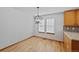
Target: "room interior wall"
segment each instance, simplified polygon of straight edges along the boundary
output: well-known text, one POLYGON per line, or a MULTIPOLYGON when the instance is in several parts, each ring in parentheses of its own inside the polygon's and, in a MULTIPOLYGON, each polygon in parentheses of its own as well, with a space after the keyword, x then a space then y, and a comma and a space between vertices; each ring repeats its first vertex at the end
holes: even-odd
POLYGON ((41 33, 38 32, 38 24, 35 24, 35 28, 36 32, 35 30, 35 35, 38 36, 50 39, 54 40, 52 39, 56 40, 63 41, 63 31, 64 19, 64 13, 62 12, 58 12, 60 13, 57 13, 45 15, 41 16, 44 18, 42 19, 51 18, 55 19, 55 27, 54 25, 55 29, 55 34, 51 34, 41 33))
MULTIPOLYGON (((20 41, 33 35, 38 33, 38 29, 37 31, 38 27, 37 29, 38 26, 34 24, 34 20, 33 15, 34 17, 37 13, 36 14, 37 9, 34 7, 0 7, 0 48, 3 48, 10 45, 20 41)), ((56 19, 56 23, 57 23, 55 27, 56 27, 56 31, 55 35, 42 34, 40 35, 48 38, 50 38, 51 35, 51 38, 55 39, 59 39, 62 40, 63 39, 62 35, 63 35, 62 31, 63 33, 63 27, 62 29, 63 24, 62 21, 63 23, 63 13, 57 14, 52 14, 49 13, 53 13, 63 11, 66 9, 66 10, 70 8, 65 8, 61 7, 63 8, 54 7, 56 8, 52 7, 48 8, 42 7, 42 10, 40 7, 41 12, 40 10, 40 14, 43 14, 41 15, 45 14, 50 14, 49 17, 50 16, 55 18, 56 19), (61 29, 59 29, 60 27, 61 29)), ((44 18, 47 17, 47 16, 44 16, 44 18)))
POLYGON ((4 7, 5 8, 0 7, 0 48, 3 48, 10 45, 25 39, 33 35, 33 12, 32 8, 26 8, 26 12, 23 12, 23 10, 19 10, 18 8, 4 7))

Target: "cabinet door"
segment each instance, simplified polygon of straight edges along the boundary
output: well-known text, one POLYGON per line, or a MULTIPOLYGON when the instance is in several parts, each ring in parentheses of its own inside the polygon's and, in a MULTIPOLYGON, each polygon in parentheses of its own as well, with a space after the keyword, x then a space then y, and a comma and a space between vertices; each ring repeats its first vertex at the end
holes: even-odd
POLYGON ((79 10, 77 10, 76 13, 76 19, 78 20, 76 20, 78 27, 79 25, 79 10))
POLYGON ((75 52, 79 52, 79 41, 77 40, 72 40, 72 51, 75 52))
POLYGON ((65 11, 64 14, 64 25, 69 26, 74 26, 75 24, 76 15, 76 11, 74 10, 70 10, 72 11, 65 11))
POLYGON ((71 39, 69 39, 65 34, 64 36, 64 48, 66 52, 70 52, 71 50, 71 39))

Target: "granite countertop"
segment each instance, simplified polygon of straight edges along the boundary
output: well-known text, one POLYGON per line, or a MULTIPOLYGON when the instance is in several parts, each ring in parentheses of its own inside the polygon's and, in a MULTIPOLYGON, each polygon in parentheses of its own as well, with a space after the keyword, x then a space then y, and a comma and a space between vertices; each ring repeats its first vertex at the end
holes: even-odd
POLYGON ((75 32, 66 32, 65 30, 64 34, 68 36, 70 39, 75 40, 79 40, 79 33, 75 32))

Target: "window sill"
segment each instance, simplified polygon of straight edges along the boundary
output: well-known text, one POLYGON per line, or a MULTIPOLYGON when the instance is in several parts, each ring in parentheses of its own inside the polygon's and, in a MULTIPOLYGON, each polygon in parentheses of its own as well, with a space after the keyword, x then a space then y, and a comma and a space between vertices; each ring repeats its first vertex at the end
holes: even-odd
POLYGON ((46 32, 46 34, 56 34, 54 33, 46 32))
POLYGON ((55 33, 43 32, 38 32, 40 33, 51 34, 55 35, 55 33))

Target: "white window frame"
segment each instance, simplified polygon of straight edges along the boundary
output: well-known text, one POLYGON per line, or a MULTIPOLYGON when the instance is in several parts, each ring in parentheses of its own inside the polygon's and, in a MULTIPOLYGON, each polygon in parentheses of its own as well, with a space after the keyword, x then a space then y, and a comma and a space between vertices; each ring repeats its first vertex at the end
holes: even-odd
MULTIPOLYGON (((55 19, 54 18, 49 18, 45 19, 42 20, 44 20, 44 24, 42 25, 39 23, 39 25, 38 29, 39 33, 42 32, 43 33, 47 33, 54 34, 55 33, 55 19), (53 19, 53 23, 54 23, 52 26, 54 28, 52 32, 49 30, 48 32, 47 29, 49 27, 46 27, 51 25, 47 25, 47 20, 50 20, 48 19, 52 20, 53 19), (44 26, 43 29, 45 30, 40 30, 40 25, 43 26, 44 26)), ((41 20, 40 21, 41 23, 41 20)))
POLYGON ((45 32, 45 20, 44 19, 42 20, 41 19, 39 23, 38 30, 40 32, 45 32), (43 21, 43 24, 40 24, 41 22, 42 21, 43 21), (39 27, 42 26, 44 28, 39 27), (41 29, 40 30, 40 28, 41 28, 41 29))
POLYGON ((51 18, 47 18, 49 19, 46 19, 46 33, 55 33, 55 19, 51 18))

